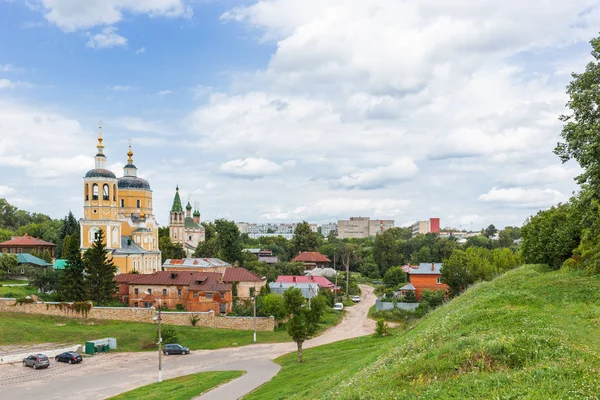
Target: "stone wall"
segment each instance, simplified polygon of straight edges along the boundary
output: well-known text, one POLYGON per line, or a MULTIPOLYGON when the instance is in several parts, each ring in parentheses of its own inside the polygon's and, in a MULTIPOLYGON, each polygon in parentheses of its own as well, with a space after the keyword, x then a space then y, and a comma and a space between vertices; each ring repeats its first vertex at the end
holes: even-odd
MULTIPOLYGON (((250 317, 221 317, 212 312, 162 312, 161 315, 163 323, 184 326, 192 326, 191 319, 194 315, 198 320, 195 326, 237 330, 254 330, 254 319, 250 317)), ((156 310, 141 308, 111 307, 92 307, 87 315, 88 319, 100 319, 152 323, 152 319, 156 314, 156 310)), ((34 314, 79 318, 84 318, 84 316, 65 307, 61 310, 58 303, 44 303, 16 304, 15 299, 6 299, 0 298, 0 312, 8 312, 34 314)), ((256 331, 274 331, 274 318, 256 317, 256 331)))

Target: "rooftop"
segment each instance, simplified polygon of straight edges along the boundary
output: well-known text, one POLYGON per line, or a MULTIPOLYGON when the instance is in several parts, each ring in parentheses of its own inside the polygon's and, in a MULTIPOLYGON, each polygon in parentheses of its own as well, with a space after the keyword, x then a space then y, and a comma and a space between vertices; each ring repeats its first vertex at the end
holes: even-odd
POLYGON ((437 275, 441 274, 442 263, 420 263, 419 266, 407 265, 402 266, 403 271, 411 275, 437 275))
POLYGON ((281 283, 315 283, 323 288, 334 288, 334 284, 326 278, 322 276, 278 276, 276 282, 281 283))
POLYGON ((235 268, 231 267, 232 268, 226 268, 225 272, 223 276, 223 282, 260 282, 264 280, 261 277, 252 272, 251 272, 244 268, 240 267, 235 268))
POLYGON ((55 246, 55 244, 25 234, 24 236, 16 236, 7 241, 0 243, 0 246, 21 246, 25 247, 30 246, 55 246))
POLYGON ((322 254, 318 252, 302 252, 296 256, 292 261, 295 262, 302 262, 323 263, 327 263, 331 262, 331 260, 322 254))
POLYGON ((231 267, 231 264, 217 258, 187 258, 183 259, 168 259, 163 263, 163 267, 174 266, 178 267, 191 268, 198 268, 227 267, 231 267))

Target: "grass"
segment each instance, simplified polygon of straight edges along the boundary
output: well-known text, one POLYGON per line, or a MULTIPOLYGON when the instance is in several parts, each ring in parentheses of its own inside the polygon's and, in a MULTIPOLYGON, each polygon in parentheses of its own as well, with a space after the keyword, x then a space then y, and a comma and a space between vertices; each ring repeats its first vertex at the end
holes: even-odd
POLYGON ((246 372, 243 371, 222 371, 218 372, 205 372, 183 376, 167 380, 160 383, 155 383, 141 387, 108 399, 109 400, 119 400, 123 399, 132 400, 161 400, 165 399, 176 400, 189 400, 205 392, 241 376, 246 372))
POLYGON ((5 280, 0 280, 0 285, 15 284, 28 284, 28 281, 26 280, 14 280, 9 279, 5 280))
POLYGON ((286 398, 295 399, 466 399, 596 399, 600 389, 600 276, 590 277, 578 272, 550 271, 541 266, 527 265, 507 273, 493 281, 477 284, 459 297, 426 315, 405 332, 396 331, 390 338, 360 338, 307 350, 305 364, 296 363, 293 354, 276 359, 283 367, 278 376, 252 394, 249 398, 272 399, 286 398), (297 389, 302 381, 307 388, 297 389))
POLYGON ((0 288, 0 297, 6 297, 15 298, 22 297, 33 294, 38 295, 38 290, 31 286, 20 286, 16 287, 2 286, 0 288))
MULTIPOLYGON (((104 320, 85 320, 74 318, 49 316, 33 314, 11 313, 0 313, 0 341, 3 345, 20 344, 55 343, 59 340, 63 343, 78 343, 82 344, 86 341, 107 337, 113 337, 117 339, 118 351, 136 351, 153 350, 147 346, 156 341, 157 326, 153 324, 104 320)), ((175 326, 179 343, 194 350, 203 349, 215 349, 227 347, 236 347, 253 343, 253 331, 245 331, 186 326, 175 326)), ((273 332, 257 332, 257 343, 270 343, 291 341, 285 326, 280 326, 273 332)), ((331 309, 324 316, 320 325, 320 332, 339 323, 343 317, 331 309)))

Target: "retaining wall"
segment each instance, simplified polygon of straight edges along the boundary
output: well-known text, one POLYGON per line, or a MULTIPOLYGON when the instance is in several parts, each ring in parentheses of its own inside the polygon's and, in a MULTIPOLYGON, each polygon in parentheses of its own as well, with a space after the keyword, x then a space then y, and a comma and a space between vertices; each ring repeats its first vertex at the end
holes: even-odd
MULTIPOLYGON (((376 304, 376 309, 377 311, 386 310, 391 310, 395 307, 394 306, 393 302, 383 302, 377 299, 376 304)), ((399 302, 396 304, 396 308, 397 308, 409 311, 414 311, 419 305, 419 303, 405 303, 399 302)))
MULTIPOLYGON (((18 305, 14 299, 0 298, 0 312, 8 312, 60 316, 64 317, 113 320, 136 322, 153 323, 152 318, 157 314, 155 310, 144 308, 114 307, 92 307, 86 317, 65 307, 61 310, 58 303, 45 303, 41 302, 18 305)), ((217 316, 213 311, 209 312, 162 312, 161 316, 163 323, 181 326, 192 326, 191 320, 194 315, 197 320, 196 326, 214 328, 238 330, 254 330, 254 319, 250 317, 227 317, 217 316)), ((256 317, 256 331, 273 331, 275 324, 274 317, 256 317)))

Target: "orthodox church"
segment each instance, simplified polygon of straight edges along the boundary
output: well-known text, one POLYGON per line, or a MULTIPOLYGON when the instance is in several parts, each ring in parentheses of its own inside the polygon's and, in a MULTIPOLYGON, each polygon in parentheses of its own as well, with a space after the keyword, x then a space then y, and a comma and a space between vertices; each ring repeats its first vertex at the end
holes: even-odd
POLYGON ((114 173, 107 168, 107 159, 105 155, 102 134, 102 127, 100 126, 95 163, 95 168, 86 173, 84 179, 84 217, 80 220, 81 232, 81 251, 88 249, 98 236, 100 230, 104 230, 106 246, 112 254, 113 262, 118 268, 117 274, 136 272, 146 274, 161 270, 161 253, 159 249, 158 228, 152 209, 152 191, 149 182, 137 176, 137 168, 133 163, 133 153, 129 145, 127 164, 124 167, 124 176, 117 179, 114 173))
POLYGON ((192 218, 192 207, 188 199, 184 218, 183 209, 179 193, 179 187, 177 186, 172 207, 170 213, 170 220, 169 229, 171 241, 175 244, 181 244, 183 247, 188 257, 192 256, 196 249, 199 243, 205 241, 205 228, 200 223, 200 211, 194 210, 192 218))

